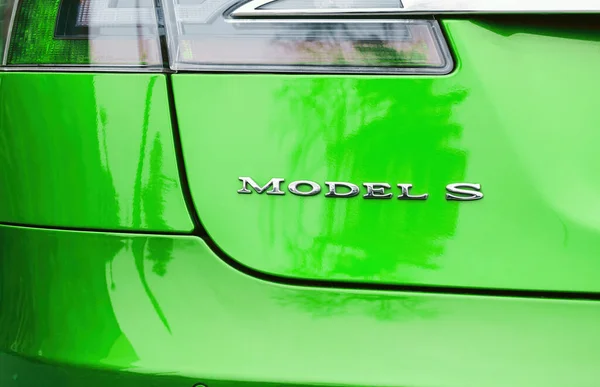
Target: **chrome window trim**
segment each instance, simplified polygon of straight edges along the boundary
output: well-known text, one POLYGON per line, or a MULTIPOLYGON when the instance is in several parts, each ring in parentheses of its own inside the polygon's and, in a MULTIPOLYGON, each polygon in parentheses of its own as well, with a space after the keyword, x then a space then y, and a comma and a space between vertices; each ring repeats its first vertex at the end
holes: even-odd
POLYGON ((400 0, 397 8, 330 8, 290 9, 261 9, 261 7, 280 0, 249 0, 231 12, 231 16, 235 18, 272 17, 331 15, 367 15, 371 16, 384 15, 426 15, 449 14, 469 14, 473 13, 488 14, 526 14, 539 13, 543 14, 560 13, 600 13, 600 0, 400 0))

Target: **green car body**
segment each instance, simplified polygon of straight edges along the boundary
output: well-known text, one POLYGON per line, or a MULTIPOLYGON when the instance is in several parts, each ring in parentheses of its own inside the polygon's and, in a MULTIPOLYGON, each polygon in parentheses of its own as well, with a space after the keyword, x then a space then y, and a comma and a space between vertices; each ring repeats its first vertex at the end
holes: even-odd
POLYGON ((1 387, 58 386, 269 386, 597 386, 600 381, 600 279, 598 203, 600 175, 596 154, 600 145, 600 29, 541 18, 542 23, 508 22, 502 19, 443 17, 440 22, 453 55, 455 69, 448 75, 337 75, 281 74, 0 72, 0 383, 1 387), (316 196, 239 194, 245 175, 262 185, 274 178, 317 181, 324 189, 316 196), (447 185, 455 183, 480 184, 483 199, 469 202, 447 200, 447 185), (357 197, 325 198, 325 181, 351 182, 362 189, 357 197), (365 182, 389 183, 394 197, 387 200, 363 200, 365 182), (411 194, 429 194, 428 200, 398 200, 397 184, 413 184, 411 194))

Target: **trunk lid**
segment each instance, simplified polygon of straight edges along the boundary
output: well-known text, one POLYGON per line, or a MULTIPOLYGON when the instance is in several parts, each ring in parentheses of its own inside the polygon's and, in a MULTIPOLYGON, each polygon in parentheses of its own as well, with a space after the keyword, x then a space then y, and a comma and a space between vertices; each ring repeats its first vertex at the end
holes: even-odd
POLYGON ((326 281, 492 288, 600 292, 600 234, 600 165, 597 154, 600 144, 600 113, 599 104, 600 33, 487 23, 456 19, 442 22, 456 60, 456 70, 449 75, 407 76, 228 74, 175 74, 173 80, 176 108, 182 140, 185 164, 195 208, 209 236, 230 257, 251 269, 280 276, 326 281), (271 178, 282 178, 284 195, 238 194, 243 185, 239 177, 250 177, 263 187, 271 178), (481 184, 482 201, 447 201, 447 185, 454 183, 481 184), (349 198, 327 198, 325 182, 350 182, 360 187, 360 195, 349 198), (323 191, 312 197, 295 196, 288 191, 288 184, 301 179, 318 183, 323 191), (389 183, 394 197, 388 200, 365 200, 365 183, 389 183), (411 195, 429 193, 428 200, 398 200, 400 183, 413 185, 411 195))

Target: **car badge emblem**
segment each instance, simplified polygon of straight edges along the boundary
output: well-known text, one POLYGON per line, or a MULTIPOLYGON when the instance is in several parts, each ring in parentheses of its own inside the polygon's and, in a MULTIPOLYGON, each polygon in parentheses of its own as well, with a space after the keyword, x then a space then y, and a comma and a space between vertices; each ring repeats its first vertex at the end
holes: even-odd
MULTIPOLYGON (((324 182, 323 186, 316 182, 308 180, 297 180, 290 182, 287 186, 287 191, 296 196, 315 196, 324 192, 324 196, 328 198, 349 198, 358 196, 360 192, 359 185, 349 182, 324 182)), ((285 178, 272 178, 266 184, 262 186, 250 177, 239 177, 243 187, 236 192, 240 194, 249 194, 253 193, 271 195, 284 195, 287 193, 282 188, 285 178)), ((464 183, 451 183, 445 186, 445 198, 449 201, 473 201, 482 199, 481 184, 464 183)), ((362 183, 364 190, 363 199, 392 199, 394 195, 391 184, 380 182, 362 183)), ((411 194, 413 185, 408 183, 400 183, 396 185, 398 191, 397 200, 426 200, 430 197, 428 193, 411 194)))

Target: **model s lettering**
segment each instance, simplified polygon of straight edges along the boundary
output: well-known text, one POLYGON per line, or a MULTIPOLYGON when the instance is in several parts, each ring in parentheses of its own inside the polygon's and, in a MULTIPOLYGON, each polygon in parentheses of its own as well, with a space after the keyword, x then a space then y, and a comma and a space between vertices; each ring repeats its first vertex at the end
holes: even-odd
POLYGON ((600 224, 598 219, 600 124, 600 2, 589 0, 0 0, 0 387, 302 387, 317 386, 386 387, 472 386, 485 387, 590 387, 600 382, 600 224))
MULTIPOLYGON (((239 179, 242 183, 242 188, 237 191, 240 194, 251 194, 253 191, 259 194, 266 192, 267 195, 283 195, 286 193, 280 188, 285 179, 277 178, 270 179, 268 183, 263 186, 259 185, 250 177, 240 177, 239 179)), ((446 186, 447 193, 446 199, 463 201, 478 200, 483 198, 480 184, 458 183, 453 183, 446 186), (461 194, 466 196, 458 196, 455 194, 461 194)), ((334 198, 343 197, 347 198, 351 197, 358 196, 360 191, 358 185, 347 182, 324 182, 329 191, 323 196, 334 198), (338 187, 343 187, 347 192, 338 192, 338 187)), ((319 183, 306 180, 300 180, 289 183, 288 188, 289 192, 295 195, 302 196, 315 196, 321 192, 321 187, 319 183), (298 186, 306 186, 309 190, 300 190, 298 186)), ((392 187, 387 183, 362 183, 366 190, 365 198, 392 198, 393 193, 383 193, 384 190, 392 187), (376 191, 379 195, 375 195, 376 191)), ((413 186, 412 184, 397 184, 401 194, 397 196, 398 199, 415 200, 425 200, 430 196, 427 193, 419 195, 411 195, 410 191, 413 186)))

